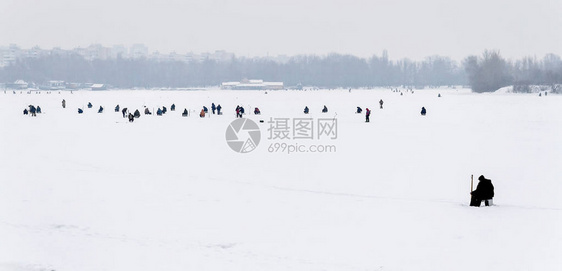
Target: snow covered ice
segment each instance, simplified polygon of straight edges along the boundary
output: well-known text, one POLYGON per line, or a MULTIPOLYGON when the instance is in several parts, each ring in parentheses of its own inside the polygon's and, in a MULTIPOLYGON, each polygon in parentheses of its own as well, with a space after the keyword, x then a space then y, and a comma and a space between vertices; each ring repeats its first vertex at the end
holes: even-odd
POLYGON ((562 96, 506 93, 475 94, 465 89, 433 89, 401 94, 385 89, 305 91, 172 91, 70 91, 35 94, 0 92, 0 270, 32 271, 36 270, 79 271, 120 270, 380 270, 562 270, 562 96), (329 144, 337 147, 333 152, 313 153, 270 152, 268 147, 277 141, 268 138, 269 118, 337 118, 337 139, 285 141, 289 144, 329 144), (262 140, 253 152, 241 154, 229 149, 224 133, 235 117, 236 104, 246 107, 246 116, 259 124, 262 140), (470 175, 490 177, 497 191, 493 207, 469 208, 470 175), (143 112, 146 105, 151 112, 175 102, 176 108, 163 116, 143 115, 132 123, 112 110, 116 105, 143 112), (222 105, 224 114, 198 118, 198 111, 214 102, 222 105), (21 112, 30 104, 41 106, 43 112, 36 117, 24 116, 21 112), (363 114, 355 114, 356 106, 373 110, 368 124, 363 114), (258 106, 263 115, 248 114, 258 106), (181 117, 184 108, 190 109, 190 117, 181 117), (305 116, 302 111, 306 104, 312 113, 305 116), (420 116, 421 106, 427 108, 427 116, 420 116), (384 109, 379 109, 379 100, 384 99, 384 109), (323 104, 330 112, 320 113, 323 104), (100 105, 106 109, 98 115, 100 105))

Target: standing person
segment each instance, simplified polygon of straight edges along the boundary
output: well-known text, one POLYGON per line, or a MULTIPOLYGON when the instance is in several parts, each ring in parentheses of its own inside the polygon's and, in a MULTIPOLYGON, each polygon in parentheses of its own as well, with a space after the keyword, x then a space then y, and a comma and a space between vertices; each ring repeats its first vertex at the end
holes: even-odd
POLYGON ((220 115, 221 115, 221 110, 222 108, 220 104, 219 103, 216 109, 217 109, 217 114, 220 115))
POLYGON ((326 108, 325 104, 322 110, 322 113, 327 113, 328 111, 327 106, 326 108))
POLYGON ((421 114, 423 116, 427 115, 426 114, 426 110, 425 107, 422 107, 421 114))
POLYGON ((371 112, 367 107, 366 109, 366 122, 370 122, 370 116, 371 112))
POLYGON ((126 112, 127 114, 127 108, 123 108, 121 112, 122 112, 123 118, 126 118, 127 117, 126 112))
POLYGON ((130 113, 129 112, 128 117, 129 122, 133 122, 134 120, 134 115, 130 113))
POLYGON ((30 105, 29 108, 30 108, 29 113, 30 111, 31 116, 36 116, 36 107, 32 105, 30 105))
POLYGON ((379 101, 380 107, 380 109, 383 109, 383 103, 384 103, 382 99, 379 101))
POLYGON ((66 106, 66 102, 63 98, 62 103, 62 107, 65 108, 66 106))
POLYGON ((115 112, 119 112, 120 107, 118 103, 115 108, 115 112))
POLYGON ((187 117, 188 116, 188 112, 187 109, 184 108, 184 110, 182 114, 182 117, 187 117))
POLYGON ((470 206, 480 207, 482 199, 487 201, 485 202, 486 206, 489 206, 489 202, 487 200, 491 200, 494 196, 494 187, 490 179, 487 179, 482 175, 478 178, 479 182, 476 189, 470 193, 472 194, 470 206))
POLYGON ((203 108, 200 113, 200 117, 203 118, 205 117, 205 111, 203 108))
POLYGON ((212 111, 212 114, 215 114, 216 107, 214 103, 213 102, 211 107, 212 111))
POLYGON ((171 111, 175 111, 175 104, 172 104, 170 109, 171 111))
POLYGON ((309 113, 309 109, 306 105, 304 109, 304 114, 308 114, 309 113))

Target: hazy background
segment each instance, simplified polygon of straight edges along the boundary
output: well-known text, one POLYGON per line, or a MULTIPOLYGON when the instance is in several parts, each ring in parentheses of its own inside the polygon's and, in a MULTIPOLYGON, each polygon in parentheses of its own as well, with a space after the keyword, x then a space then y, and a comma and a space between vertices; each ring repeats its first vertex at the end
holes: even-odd
POLYGON ((106 0, 86 1, 64 0, 1 0, 0 5, 0 45, 14 43, 26 48, 38 45, 43 48, 61 47, 65 49, 97 43, 105 45, 144 43, 150 51, 159 50, 162 54, 174 51, 178 53, 224 50, 243 56, 251 56, 344 53, 367 57, 387 49, 392 58, 408 57, 415 60, 437 54, 460 60, 471 54, 480 54, 484 49, 500 50, 505 58, 518 58, 524 56, 543 56, 548 53, 562 55, 562 39, 559 28, 562 24, 562 1, 504 1, 474 0, 470 1, 418 0, 387 1, 341 0, 319 1, 285 0, 264 1, 260 0, 210 0, 200 1, 178 0, 106 0))

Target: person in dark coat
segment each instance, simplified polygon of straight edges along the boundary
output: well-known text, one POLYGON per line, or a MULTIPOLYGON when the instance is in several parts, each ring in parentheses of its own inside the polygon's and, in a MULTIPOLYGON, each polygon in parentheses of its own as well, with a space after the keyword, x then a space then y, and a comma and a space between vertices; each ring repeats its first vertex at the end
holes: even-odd
POLYGON ((28 115, 28 110, 26 109, 24 109, 23 113, 24 115, 28 115))
POLYGON ((129 112, 128 117, 129 122, 133 122, 134 120, 134 115, 130 113, 129 112))
POLYGON ((29 108, 30 108, 29 113, 30 111, 31 116, 36 116, 36 107, 32 105, 30 105, 29 108))
POLYGON ((260 112, 259 108, 256 107, 254 111, 255 116, 256 115, 260 115, 261 114, 261 110, 260 112))
POLYGON ((122 112, 123 118, 126 118, 127 117, 126 112, 127 114, 127 108, 123 108, 121 112, 122 112))
POLYGON ((162 116, 163 112, 162 109, 158 108, 157 112, 157 116, 162 116))
POLYGON ((62 103, 62 107, 65 108, 66 106, 66 102, 63 98, 62 103))
POLYGON ((82 114, 83 112, 84 111, 80 108, 78 108, 78 114, 82 114))
POLYGON ((223 114, 221 112, 222 107, 219 103, 219 105, 217 105, 217 114, 219 115, 223 114))
POLYGON ((172 104, 170 109, 171 111, 175 111, 175 104, 172 104))
POLYGON ((162 114, 165 114, 167 111, 167 109, 164 105, 162 108, 162 114))
MULTIPOLYGON (((487 179, 482 175, 478 178, 479 182, 476 189, 470 193, 472 194, 470 206, 473 206, 480 207, 482 199, 483 200, 489 200, 493 198, 494 196, 494 187, 490 179, 487 179)), ((488 202, 485 202, 486 206, 490 206, 488 202)))
POLYGON ((144 111, 144 114, 147 115, 151 115, 152 114, 147 107, 146 107, 144 111))
POLYGON ((141 115, 139 110, 137 110, 139 109, 135 110, 134 115, 135 118, 140 118, 141 115))
POLYGON ((103 108, 101 105, 98 111, 98 113, 102 113, 103 112, 103 108))
POLYGON ((87 106, 88 108, 92 108, 92 105, 90 101, 87 106))
POLYGON ((188 116, 188 112, 187 109, 184 109, 183 114, 182 112, 182 117, 187 117, 188 116))
POLYGON ((236 110, 236 116, 237 118, 241 118, 242 117, 241 110, 240 106, 237 105, 236 110))
POLYGON ((205 113, 208 113, 208 108, 205 106, 203 106, 203 109, 205 113))
POLYGON ((213 102, 211 106, 212 112, 212 114, 215 114, 216 107, 214 103, 213 102))
POLYGON ((118 105, 116 105, 115 110, 115 112, 119 112, 120 106, 118 105))
POLYGON ((383 103, 384 103, 382 99, 379 101, 380 107, 380 109, 383 109, 383 103))
POLYGON ((41 108, 40 106, 37 106, 37 113, 42 113, 41 108))
POLYGON ((427 115, 426 114, 426 110, 425 107, 422 107, 421 114, 423 116, 427 115))
POLYGON ((326 108, 325 104, 322 110, 322 113, 327 113, 328 111, 327 106, 326 108))
POLYGON ((367 107, 366 109, 366 122, 370 122, 370 116, 371 112, 367 107))
POLYGON ((357 107, 356 113, 359 114, 363 113, 362 112, 362 108, 361 107, 357 107))
POLYGON ((309 109, 306 105, 304 109, 304 114, 308 114, 309 113, 309 109))

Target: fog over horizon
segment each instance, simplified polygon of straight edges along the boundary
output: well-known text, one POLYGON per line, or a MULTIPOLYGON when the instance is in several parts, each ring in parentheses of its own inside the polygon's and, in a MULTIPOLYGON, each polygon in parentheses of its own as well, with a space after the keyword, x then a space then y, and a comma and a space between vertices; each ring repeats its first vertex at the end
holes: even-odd
POLYGON ((0 26, 1 46, 16 44, 24 49, 38 46, 44 49, 58 47, 69 49, 97 44, 109 47, 116 45, 130 46, 139 43, 145 44, 151 52, 202 53, 223 50, 241 57, 271 56, 284 55, 291 56, 307 54, 324 55, 332 53, 347 54, 365 58, 388 51, 390 59, 408 58, 418 60, 435 55, 445 56, 459 61, 470 55, 479 55, 485 50, 498 50, 507 60, 531 56, 541 57, 550 53, 562 55, 562 36, 557 29, 562 23, 562 1, 539 0, 534 2, 501 0, 492 2, 481 0, 462 2, 431 0, 421 2, 412 0, 390 1, 339 0, 317 1, 275 0, 271 1, 243 0, 178 1, 174 0, 113 0, 83 1, 59 0, 45 1, 23 0, 9 0, 0 2, 0 26))

